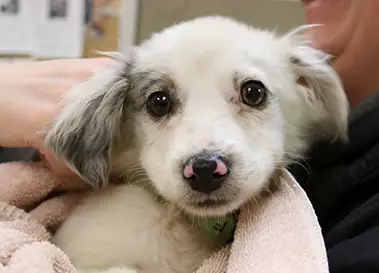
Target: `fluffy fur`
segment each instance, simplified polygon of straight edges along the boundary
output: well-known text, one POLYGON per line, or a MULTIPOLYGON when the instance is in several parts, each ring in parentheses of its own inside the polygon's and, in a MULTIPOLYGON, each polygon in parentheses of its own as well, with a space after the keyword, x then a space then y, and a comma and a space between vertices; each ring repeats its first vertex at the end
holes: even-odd
POLYGON ((328 55, 314 49, 297 34, 299 29, 281 36, 269 31, 255 29, 228 18, 216 17, 203 17, 169 27, 131 50, 129 57, 112 54, 116 63, 75 88, 65 98, 62 112, 48 133, 46 143, 58 157, 66 161, 77 174, 96 187, 105 187, 111 172, 122 174, 136 164, 142 166, 159 196, 168 202, 162 202, 140 187, 133 185, 110 186, 103 191, 91 193, 73 213, 53 239, 72 259, 79 268, 86 270, 117 270, 112 272, 167 273, 172 272, 190 273, 218 246, 218 242, 208 242, 201 233, 183 220, 182 212, 204 216, 228 214, 236 210, 249 199, 257 195, 266 187, 270 177, 277 168, 299 158, 314 141, 325 137, 347 139, 348 104, 338 76, 328 64, 328 55), (203 151, 216 152, 227 158, 231 164, 230 173, 221 188, 208 194, 196 192, 184 181, 182 166, 189 157, 203 151), (249 107, 242 102, 239 87, 248 79, 260 80, 270 92, 264 107, 249 107), (150 93, 167 90, 172 102, 172 112, 161 119, 153 118, 146 109, 146 102, 150 93), (115 266, 125 266, 120 269, 110 269, 115 266))

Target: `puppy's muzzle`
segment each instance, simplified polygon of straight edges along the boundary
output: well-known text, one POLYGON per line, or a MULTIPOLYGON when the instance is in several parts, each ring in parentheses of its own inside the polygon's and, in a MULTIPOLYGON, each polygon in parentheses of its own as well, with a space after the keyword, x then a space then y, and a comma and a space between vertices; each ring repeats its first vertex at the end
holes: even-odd
POLYGON ((213 153, 200 153, 189 158, 184 165, 183 170, 183 175, 185 180, 191 188, 195 191, 208 194, 220 188, 225 180, 229 173, 229 169, 227 160, 221 156, 213 153))

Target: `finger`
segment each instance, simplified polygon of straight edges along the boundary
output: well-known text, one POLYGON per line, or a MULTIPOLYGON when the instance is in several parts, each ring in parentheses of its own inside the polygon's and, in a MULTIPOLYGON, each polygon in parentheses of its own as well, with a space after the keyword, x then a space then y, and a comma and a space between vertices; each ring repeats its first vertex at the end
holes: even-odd
POLYGON ((57 160, 51 153, 45 150, 40 150, 41 159, 48 168, 55 173, 59 175, 72 175, 73 173, 66 164, 62 162, 57 160))
POLYGON ((45 152, 40 152, 41 159, 44 163, 57 177, 59 182, 55 190, 62 190, 81 189, 85 189, 90 188, 90 185, 84 181, 74 172, 65 164, 63 162, 59 161, 48 151, 43 151, 45 152))

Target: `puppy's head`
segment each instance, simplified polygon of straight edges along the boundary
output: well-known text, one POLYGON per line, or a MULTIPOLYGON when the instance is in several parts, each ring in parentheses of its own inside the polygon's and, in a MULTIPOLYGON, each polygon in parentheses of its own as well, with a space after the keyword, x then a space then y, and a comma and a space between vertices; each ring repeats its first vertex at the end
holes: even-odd
POLYGON ((118 65, 100 73, 70 93, 68 102, 45 140, 57 156, 66 160, 79 175, 93 185, 100 186, 105 183, 114 164, 120 165, 120 154, 131 140, 140 153, 140 160, 160 194, 191 212, 204 215, 224 214, 235 209, 264 188, 273 172, 291 159, 296 159, 317 138, 326 136, 346 138, 348 106, 341 84, 335 72, 328 66, 326 55, 310 47, 295 34, 277 36, 270 32, 254 29, 227 18, 215 17, 205 17, 175 25, 154 36, 137 47, 128 59, 119 59, 118 65))

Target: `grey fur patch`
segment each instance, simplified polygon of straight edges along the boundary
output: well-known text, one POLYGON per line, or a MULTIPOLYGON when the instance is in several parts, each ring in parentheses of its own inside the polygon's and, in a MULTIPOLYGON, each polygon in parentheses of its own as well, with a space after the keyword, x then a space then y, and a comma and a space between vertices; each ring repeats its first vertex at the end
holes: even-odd
POLYGON ((113 70, 104 76, 100 73, 78 87, 73 94, 68 95, 74 96, 69 101, 47 135, 46 140, 46 146, 52 149, 54 155, 68 163, 72 170, 76 172, 80 177, 92 185, 98 188, 102 188, 108 183, 108 179, 111 171, 111 162, 113 147, 116 145, 121 133, 122 122, 127 91, 129 87, 128 80, 126 76, 129 64, 122 61, 122 69, 113 70), (77 99, 74 95, 78 94, 77 99), (87 90, 91 88, 96 90, 87 90), (82 90, 83 94, 79 94, 82 90))

